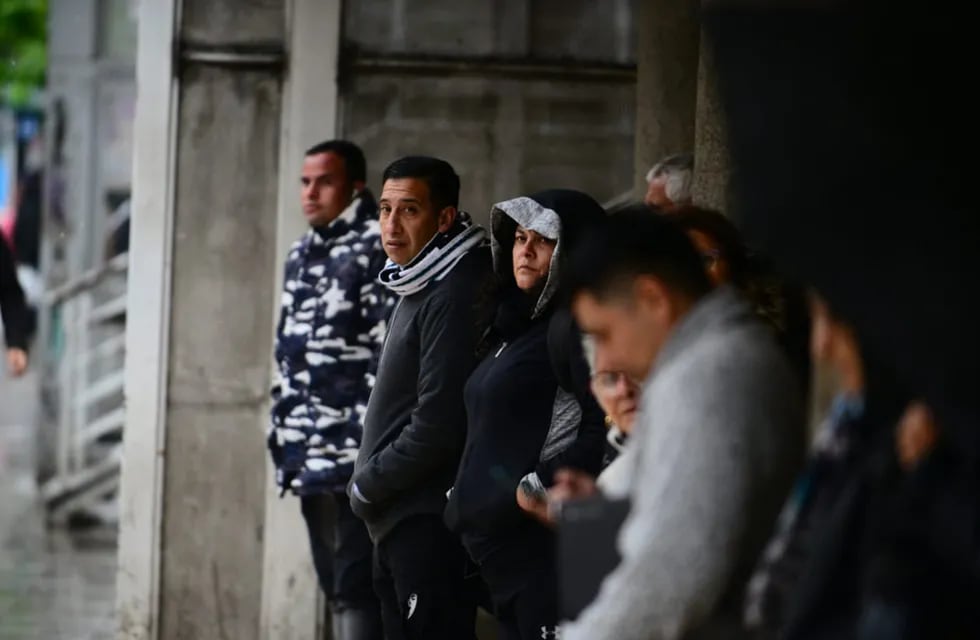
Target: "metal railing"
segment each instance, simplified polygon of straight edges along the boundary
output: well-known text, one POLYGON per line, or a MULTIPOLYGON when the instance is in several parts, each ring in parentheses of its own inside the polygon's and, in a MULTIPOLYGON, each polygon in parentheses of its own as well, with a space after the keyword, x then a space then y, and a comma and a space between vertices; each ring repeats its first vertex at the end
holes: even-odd
POLYGON ((121 444, 125 415, 123 399, 125 336, 127 254, 123 254, 45 293, 41 311, 57 318, 52 327, 58 335, 46 377, 49 388, 48 400, 56 405, 51 413, 56 423, 47 455, 54 459, 46 461, 54 473, 42 481, 40 491, 51 525, 64 525, 78 516, 109 524, 118 521, 117 507, 121 456, 121 444))

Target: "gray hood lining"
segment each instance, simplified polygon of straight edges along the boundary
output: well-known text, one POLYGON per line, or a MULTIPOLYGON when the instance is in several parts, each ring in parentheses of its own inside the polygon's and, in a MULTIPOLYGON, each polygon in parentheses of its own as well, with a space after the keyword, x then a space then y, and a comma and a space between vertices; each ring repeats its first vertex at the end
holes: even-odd
POLYGON ((513 278, 513 273, 501 273, 501 269, 513 265, 507 250, 513 247, 513 238, 500 238, 502 216, 508 217, 519 225, 556 241, 555 249, 552 256, 546 281, 535 305, 532 318, 540 316, 557 293, 559 286, 559 267, 562 244, 561 239, 562 222, 557 212, 542 205, 530 197, 522 196, 494 204, 491 210, 491 245, 494 270, 498 276, 513 278))

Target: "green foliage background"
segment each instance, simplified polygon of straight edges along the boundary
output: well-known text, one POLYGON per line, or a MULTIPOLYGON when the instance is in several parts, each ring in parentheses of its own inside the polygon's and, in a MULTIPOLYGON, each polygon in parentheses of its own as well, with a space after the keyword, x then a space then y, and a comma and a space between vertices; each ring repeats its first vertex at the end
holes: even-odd
POLYGON ((46 38, 47 0, 0 0, 0 101, 16 107, 27 105, 37 90, 44 85, 46 65, 46 38))

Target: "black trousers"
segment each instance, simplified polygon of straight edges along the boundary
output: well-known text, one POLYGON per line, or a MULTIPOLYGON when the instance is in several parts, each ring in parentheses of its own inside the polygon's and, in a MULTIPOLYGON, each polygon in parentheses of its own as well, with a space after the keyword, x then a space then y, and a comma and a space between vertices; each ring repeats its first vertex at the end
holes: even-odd
POLYGON ((357 609, 380 615, 379 603, 373 589, 372 572, 373 545, 363 522, 352 513, 348 498, 343 494, 326 494, 301 497, 301 507, 308 531, 314 564, 320 586, 334 610, 357 609))
POLYGON ((475 636, 476 601, 474 588, 466 579, 466 556, 458 540, 445 526, 440 515, 419 515, 407 519, 395 527, 374 549, 374 587, 381 604, 386 640, 473 640, 475 636))
POLYGON ((559 619, 558 580, 555 558, 555 549, 552 541, 542 542, 536 536, 522 544, 509 543, 479 562, 480 572, 490 593, 499 627, 500 640, 522 640, 557 639, 559 635, 558 625, 559 619))

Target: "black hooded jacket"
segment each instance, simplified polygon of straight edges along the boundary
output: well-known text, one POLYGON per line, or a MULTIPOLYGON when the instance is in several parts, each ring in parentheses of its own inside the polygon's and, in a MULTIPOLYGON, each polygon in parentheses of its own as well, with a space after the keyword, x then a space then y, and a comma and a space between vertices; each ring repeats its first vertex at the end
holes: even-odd
POLYGON ((491 211, 494 269, 501 283, 501 295, 495 322, 485 341, 487 354, 467 381, 464 394, 468 423, 466 444, 446 514, 447 524, 460 534, 471 556, 478 561, 512 541, 526 546, 529 540, 551 539, 545 529, 521 511, 516 501, 516 489, 524 476, 534 473, 544 486, 552 484, 555 470, 568 466, 596 474, 600 469, 605 440, 604 417, 589 389, 589 369, 582 352, 580 335, 568 311, 557 308, 562 264, 571 247, 590 221, 600 219, 605 212, 586 194, 564 190, 552 190, 499 203, 491 211), (547 280, 539 296, 533 297, 519 290, 514 280, 511 254, 517 224, 557 240, 547 280))

